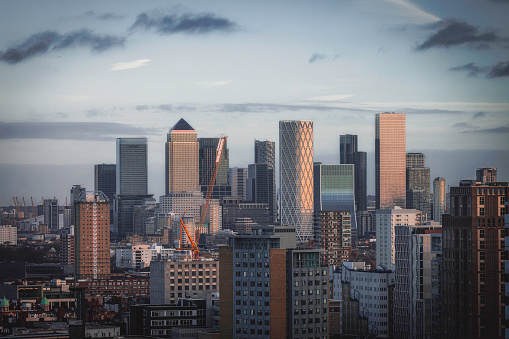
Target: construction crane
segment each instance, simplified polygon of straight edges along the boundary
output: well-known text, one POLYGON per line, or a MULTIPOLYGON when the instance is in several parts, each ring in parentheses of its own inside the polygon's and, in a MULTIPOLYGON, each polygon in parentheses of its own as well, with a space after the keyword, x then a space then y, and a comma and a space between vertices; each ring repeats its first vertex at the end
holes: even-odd
POLYGON ((22 197, 23 202, 25 209, 26 216, 25 217, 27 220, 29 217, 28 211, 27 207, 24 197, 22 197))
POLYGON ((17 202, 14 196, 13 199, 15 207, 16 214, 16 218, 19 218, 21 212, 17 202))
MULTIPOLYGON (((197 245, 201 232, 200 230, 203 226, 210 204, 210 200, 215 182, 216 177, 219 166, 223 152, 225 143, 227 137, 221 137, 218 142, 218 145, 216 151, 216 156, 213 171, 207 190, 200 216, 200 221, 196 228, 195 233, 195 241, 193 241, 185 224, 180 217, 180 227, 184 229, 190 241, 192 247, 193 255, 193 259, 199 259, 199 250, 197 245)), ((182 234, 181 237, 182 240, 182 234)))
POLYGON ((37 217, 37 215, 35 207, 32 196, 31 197, 31 201, 33 210, 34 218, 35 220, 37 217))

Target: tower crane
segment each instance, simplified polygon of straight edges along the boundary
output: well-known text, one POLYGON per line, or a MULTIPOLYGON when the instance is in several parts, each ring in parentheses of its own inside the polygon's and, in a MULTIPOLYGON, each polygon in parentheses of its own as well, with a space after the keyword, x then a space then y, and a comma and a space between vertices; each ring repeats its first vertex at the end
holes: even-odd
POLYGON ((184 229, 191 244, 193 253, 193 259, 199 259, 199 250, 197 244, 199 237, 201 233, 200 229, 202 228, 210 205, 210 200, 215 182, 216 177, 219 166, 223 153, 224 147, 227 137, 221 137, 218 142, 218 145, 216 151, 216 156, 213 170, 211 178, 207 188, 206 197, 205 195, 203 207, 201 211, 199 224, 197 226, 195 232, 195 241, 193 241, 187 228, 181 217, 180 220, 180 227, 184 229))

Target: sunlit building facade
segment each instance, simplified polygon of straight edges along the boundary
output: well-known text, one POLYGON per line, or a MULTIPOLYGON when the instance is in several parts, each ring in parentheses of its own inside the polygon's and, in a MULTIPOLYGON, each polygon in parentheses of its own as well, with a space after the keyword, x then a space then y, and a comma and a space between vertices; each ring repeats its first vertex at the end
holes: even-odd
POLYGON ((446 183, 444 178, 438 177, 433 180, 433 220, 442 223, 442 216, 446 210, 446 183))
POLYGON ((297 231, 297 240, 303 242, 313 239, 313 121, 280 121, 279 125, 280 157, 280 189, 281 191, 280 202, 281 225, 295 226, 297 231))
POLYGON ((375 172, 376 206, 377 209, 386 209, 395 206, 406 207, 406 129, 405 114, 401 113, 380 113, 376 115, 375 142, 375 172))

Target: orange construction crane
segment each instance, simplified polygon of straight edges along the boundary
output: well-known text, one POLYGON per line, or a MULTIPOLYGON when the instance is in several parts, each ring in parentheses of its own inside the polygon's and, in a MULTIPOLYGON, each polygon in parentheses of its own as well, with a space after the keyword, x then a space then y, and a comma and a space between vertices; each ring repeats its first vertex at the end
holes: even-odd
POLYGON ((32 196, 31 195, 31 200, 33 211, 34 219, 38 218, 37 217, 36 211, 32 196))
POLYGON ((26 203, 24 197, 22 197, 23 202, 25 209, 26 214, 25 218, 29 218, 29 215, 26 203))
POLYGON ((216 151, 216 156, 212 175, 209 183, 202 210, 200 216, 200 221, 196 228, 195 233, 195 241, 192 240, 185 224, 181 217, 180 221, 180 225, 185 231, 191 243, 193 252, 193 259, 199 259, 199 250, 197 246, 199 239, 201 231, 200 230, 203 226, 210 204, 210 200, 215 182, 216 177, 219 166, 227 137, 221 137, 218 142, 218 145, 216 151))
POLYGON ((21 212, 16 200, 14 196, 13 199, 15 207, 16 214, 16 218, 19 218, 20 212, 21 212))

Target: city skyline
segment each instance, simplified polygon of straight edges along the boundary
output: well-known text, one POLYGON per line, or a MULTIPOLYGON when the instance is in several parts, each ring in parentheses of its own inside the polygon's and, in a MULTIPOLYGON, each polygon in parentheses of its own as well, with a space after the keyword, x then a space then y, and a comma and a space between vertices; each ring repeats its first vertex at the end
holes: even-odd
POLYGON ((368 194, 374 195, 374 114, 385 112, 405 113, 407 118, 407 152, 425 153, 431 178, 444 177, 448 185, 454 186, 461 179, 474 178, 477 167, 497 167, 500 181, 509 178, 509 123, 507 39, 509 30, 505 14, 509 8, 507 2, 466 0, 459 6, 448 6, 439 1, 386 0, 378 2, 358 1, 326 1, 319 4, 303 1, 260 4, 229 1, 162 2, 140 3, 134 2, 78 3, 63 7, 56 1, 23 3, 8 1, 0 3, 0 18, 4 28, 0 33, 0 74, 4 80, 0 86, 0 158, 0 205, 12 204, 12 196, 57 197, 62 204, 73 184, 80 184, 88 189, 93 188, 93 165, 115 162, 115 138, 147 137, 149 146, 149 192, 157 196, 164 194, 164 144, 167 128, 183 117, 196 129, 199 137, 229 136, 230 166, 244 167, 253 162, 252 140, 274 140, 278 149, 278 120, 314 120, 315 160, 327 164, 339 164, 339 134, 359 135, 359 149, 368 152, 368 194), (164 18, 173 20, 170 26, 161 25, 164 18))

